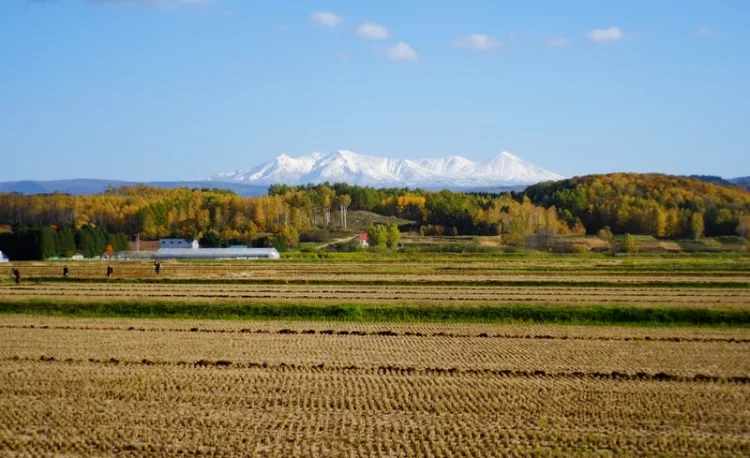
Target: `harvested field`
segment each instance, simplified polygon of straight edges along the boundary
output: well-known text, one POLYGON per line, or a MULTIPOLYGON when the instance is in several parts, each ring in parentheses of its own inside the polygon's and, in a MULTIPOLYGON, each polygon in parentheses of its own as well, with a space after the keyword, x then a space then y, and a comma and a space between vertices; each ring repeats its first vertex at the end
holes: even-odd
MULTIPOLYGON (((571 259, 565 262, 555 258, 541 261, 505 259, 501 262, 486 262, 457 258, 448 262, 402 261, 364 262, 292 262, 260 261, 248 263, 229 261, 203 262, 163 262, 160 279, 184 280, 255 281, 350 283, 357 285, 364 283, 429 283, 534 282, 583 283, 590 282, 651 284, 656 283, 738 283, 740 287, 750 287, 750 259, 739 257, 723 261, 701 259, 676 259, 646 258, 635 263, 631 260, 593 259, 571 259)), ((150 262, 138 261, 114 261, 115 279, 156 279, 150 262)), ((22 262, 13 264, 22 270, 25 278, 60 278, 62 268, 60 262, 22 262)), ((69 264, 72 280, 105 279, 106 262, 88 261, 69 264)))
POLYGON ((94 456, 120 454, 130 456, 529 456, 657 456, 671 455, 750 456, 750 263, 747 257, 509 258, 499 262, 470 258, 365 262, 350 261, 251 263, 221 262, 163 263, 163 275, 154 275, 148 262, 116 262, 116 279, 102 279, 104 263, 72 263, 72 279, 59 279, 60 263, 19 263, 25 279, 20 286, 0 281, 0 456, 94 456))
POLYGON ((164 263, 161 276, 154 275, 150 262, 121 262, 116 264, 116 279, 103 279, 102 262, 87 262, 73 265, 71 278, 65 280, 53 274, 61 269, 59 263, 20 263, 26 280, 20 285, 0 284, 0 303, 5 303, 5 312, 24 312, 85 315, 85 306, 70 307, 70 303, 90 304, 91 313, 106 316, 194 316, 205 318, 257 318, 431 320, 458 320, 485 321, 522 320, 622 323, 750 324, 750 263, 746 257, 736 256, 728 258, 636 258, 623 260, 606 258, 550 258, 545 260, 508 258, 501 263, 468 259, 457 264, 441 260, 432 262, 393 261, 373 262, 178 262, 164 263), (602 310, 562 310, 571 307, 608 307, 618 315, 602 317, 602 310), (322 308, 343 306, 339 314, 322 308))
POLYGON ((708 375, 724 377, 743 376, 750 373, 750 340, 720 341, 625 340, 557 339, 552 346, 546 339, 535 339, 480 336, 481 332, 449 336, 447 330, 429 332, 416 325, 411 326, 411 333, 394 331, 386 323, 362 335, 338 331, 332 334, 325 333, 328 327, 306 322, 300 331, 285 327, 274 332, 200 332, 200 328, 176 328, 175 332, 157 331, 139 331, 113 327, 98 329, 102 325, 85 328, 78 326, 73 328, 3 327, 3 341, 0 347, 0 359, 50 357, 60 361, 73 356, 83 360, 113 358, 126 361, 139 361, 144 358, 153 361, 225 360, 276 365, 283 363, 306 366, 324 363, 336 366, 392 366, 416 368, 499 369, 527 371, 543 370, 555 372, 611 372, 634 373, 639 370, 651 373, 665 372, 681 376, 708 375))
POLYGON ((490 325, 384 325, 311 322, 242 324, 229 322, 40 318, 28 316, 4 316, 0 345, 0 449, 7 455, 61 454, 79 456, 120 453, 136 456, 200 454, 218 456, 478 456, 516 454, 634 455, 699 454, 734 456, 750 454, 750 331, 742 329, 671 329, 490 325))
POLYGON ((750 305, 750 289, 732 288, 670 288, 608 287, 592 288, 588 287, 478 286, 472 287, 443 285, 392 285, 362 286, 331 284, 323 285, 274 285, 125 283, 30 282, 20 286, 0 286, 0 299, 63 298, 81 300, 99 300, 156 299, 181 301, 195 299, 207 300, 288 301, 307 301, 329 303, 345 302, 350 303, 476 303, 518 303, 527 302, 551 304, 571 304, 582 303, 643 305, 725 307, 730 306, 745 307, 750 305))

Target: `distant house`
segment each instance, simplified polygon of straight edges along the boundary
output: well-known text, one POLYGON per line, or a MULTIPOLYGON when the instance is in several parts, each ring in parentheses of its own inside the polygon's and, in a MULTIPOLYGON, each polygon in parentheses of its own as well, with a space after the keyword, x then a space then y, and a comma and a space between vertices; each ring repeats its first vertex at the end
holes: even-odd
POLYGON ((199 244, 197 240, 187 241, 189 240, 178 238, 166 238, 164 239, 160 239, 159 244, 159 249, 168 248, 195 249, 199 249, 199 244))
POLYGON ((369 246, 369 238, 367 234, 359 234, 358 236, 354 237, 351 241, 351 243, 355 245, 359 248, 368 248, 369 246))
POLYGON ((77 253, 72 256, 71 255, 71 260, 83 260, 85 259, 84 255, 80 253, 77 253))
POLYGON ((0 251, 0 263, 10 262, 9 261, 9 259, 3 255, 2 251, 0 251))

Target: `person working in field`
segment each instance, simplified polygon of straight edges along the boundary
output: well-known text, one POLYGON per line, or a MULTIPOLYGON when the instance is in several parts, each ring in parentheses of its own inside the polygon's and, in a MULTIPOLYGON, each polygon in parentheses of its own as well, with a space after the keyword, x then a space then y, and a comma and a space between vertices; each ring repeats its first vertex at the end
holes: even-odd
POLYGON ((15 279, 15 282, 17 285, 21 283, 21 274, 19 270, 17 269, 13 269, 13 275, 15 279))
POLYGON ((156 261, 155 260, 154 267, 154 271, 157 275, 160 274, 161 269, 161 265, 160 262, 156 261))
POLYGON ((63 268, 63 276, 64 278, 68 278, 69 276, 69 269, 67 265, 66 264, 63 268))
POLYGON ((110 278, 113 276, 114 270, 112 266, 110 265, 108 265, 107 270, 107 277, 110 278))

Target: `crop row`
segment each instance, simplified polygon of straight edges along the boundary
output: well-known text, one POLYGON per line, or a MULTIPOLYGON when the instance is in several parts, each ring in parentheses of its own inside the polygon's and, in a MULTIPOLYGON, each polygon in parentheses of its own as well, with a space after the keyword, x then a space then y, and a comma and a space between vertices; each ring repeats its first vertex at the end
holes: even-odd
POLYGON ((527 335, 549 335, 555 338, 582 339, 643 340, 647 337, 653 339, 667 339, 679 337, 686 341, 694 339, 699 341, 704 339, 722 341, 750 339, 750 329, 744 328, 709 327, 686 327, 584 326, 553 324, 500 324, 478 323, 405 323, 391 322, 387 323, 369 322, 277 320, 247 322, 242 320, 220 320, 133 318, 71 318, 55 316, 20 315, 1 315, 0 323, 4 328, 47 329, 64 329, 69 328, 99 332, 103 329, 112 331, 137 330, 156 332, 182 332, 186 330, 197 329, 202 332, 222 331, 226 333, 237 333, 242 330, 274 334, 283 329, 288 329, 300 333, 305 330, 350 331, 371 334, 388 329, 401 335, 412 334, 447 336, 475 336, 481 334, 523 337, 527 335))
POLYGON ((258 334, 305 335, 368 336, 394 337, 401 336, 416 338, 433 338, 437 337, 462 338, 516 339, 553 340, 613 341, 632 342, 671 342, 675 343, 686 342, 701 342, 705 343, 718 342, 744 344, 750 343, 750 338, 720 337, 639 336, 597 335, 582 335, 522 334, 480 332, 473 334, 449 332, 409 331, 398 332, 390 329, 377 331, 338 329, 294 329, 284 328, 276 330, 244 328, 236 329, 212 328, 167 328, 121 327, 107 326, 103 327, 79 326, 23 325, 0 324, 0 329, 47 329, 73 331, 98 331, 102 332, 117 331, 125 331, 159 333, 189 333, 234 334, 258 334))
POLYGON ((341 366, 374 367, 389 365, 409 366, 419 368, 448 366, 463 369, 543 370, 553 372, 662 372, 689 377, 702 374, 720 377, 750 376, 750 346, 727 341, 690 342, 640 340, 506 339, 499 338, 432 336, 428 338, 417 338, 381 328, 376 335, 327 334, 295 334, 293 329, 281 329, 275 333, 246 333, 196 332, 137 332, 126 330, 106 330, 29 329, 3 328, 0 343, 0 358, 22 357, 37 358, 42 355, 59 359, 102 359, 180 361, 188 356, 193 359, 240 361, 251 359, 276 364, 321 364, 341 366))
POLYGON ((216 367, 217 360, 177 365, 124 364, 120 362, 64 362, 0 360, 0 455, 86 455, 173 456, 196 455, 223 456, 423 456, 434 457, 531 455, 548 456, 563 454, 582 456, 603 454, 649 456, 678 455, 747 456, 750 451, 750 421, 745 410, 750 398, 750 385, 742 383, 719 383, 703 380, 666 383, 657 379, 624 380, 618 375, 550 377, 546 375, 428 372, 385 367, 371 370, 302 366, 236 367, 234 362, 216 367))
POLYGON ((750 384, 750 376, 717 376, 698 373, 688 376, 662 372, 652 373, 641 371, 631 373, 616 371, 607 372, 561 371, 552 372, 541 369, 524 370, 520 369, 437 367, 420 367, 393 365, 368 366, 360 367, 356 365, 338 366, 323 363, 307 365, 293 363, 243 362, 235 362, 227 360, 211 360, 203 359, 196 361, 157 361, 144 358, 140 360, 123 360, 112 357, 107 359, 90 358, 86 360, 67 358, 59 360, 55 357, 42 355, 38 358, 14 356, 5 359, 5 361, 39 361, 48 363, 71 364, 87 364, 138 366, 176 366, 200 368, 220 368, 266 369, 272 371, 289 372, 287 371, 350 373, 354 372, 366 374, 389 375, 442 375, 447 376, 482 375, 486 376, 558 379, 592 379, 626 381, 640 381, 750 384))
POLYGON ((750 288, 750 276, 726 277, 719 276, 707 277, 683 276, 656 277, 648 276, 621 278, 605 276, 581 276, 551 277, 544 275, 529 276, 477 275, 451 275, 429 276, 405 274, 364 277, 360 274, 348 272, 329 272, 325 274, 308 275, 301 273, 290 275, 274 275, 268 272, 257 275, 252 275, 239 273, 235 275, 228 274, 213 276, 207 274, 201 277, 179 278, 164 276, 125 277, 116 275, 112 278, 108 278, 103 274, 92 277, 79 277, 63 278, 59 276, 49 276, 27 278, 27 282, 102 283, 111 284, 190 284, 255 285, 325 285, 348 286, 438 286, 443 285, 480 287, 485 286, 530 287, 573 287, 590 288, 613 287, 627 288, 635 286, 646 288, 750 288))
MULTIPOLYGON (((455 258, 455 260, 415 259, 403 258, 397 261, 383 261, 375 257, 366 261, 351 262, 302 260, 287 260, 273 262, 201 261, 163 261, 165 271, 183 272, 190 271, 235 271, 239 269, 260 271, 270 269, 278 271, 291 270, 305 270, 311 272, 332 270, 349 271, 366 269, 373 272, 396 273, 407 271, 412 272, 456 271, 534 272, 559 273, 567 271, 578 272, 592 271, 618 273, 642 272, 656 275, 666 272, 703 272, 712 271, 730 273, 750 272, 750 258, 743 256, 722 257, 714 255, 704 256, 680 256, 663 258, 644 256, 613 258, 566 257, 557 255, 537 258, 515 258, 510 256, 489 261, 455 258)), ((114 261, 124 272, 150 272, 152 260, 137 261, 114 261)), ((63 262, 35 262, 15 262, 14 264, 35 272, 58 269, 63 262)), ((74 262, 68 263, 83 271, 97 270, 103 262, 74 262)))
POLYGON ((339 287, 334 285, 245 286, 203 285, 166 285, 119 284, 107 285, 42 283, 16 287, 0 288, 0 297, 11 298, 45 297, 92 298, 152 298, 175 299, 197 298, 210 299, 284 299, 314 301, 349 301, 390 303, 403 301, 464 302, 511 302, 574 303, 655 304, 677 306, 685 304, 716 305, 750 305, 750 290, 734 289, 684 289, 600 288, 538 288, 525 286, 516 288, 500 287, 451 287, 429 286, 396 287, 392 286, 339 287))
MULTIPOLYGON (((197 281, 175 282, 169 281, 137 282, 122 282, 118 281, 96 282, 68 280, 62 281, 55 280, 47 282, 34 280, 20 285, 5 285, 4 291, 30 291, 52 289, 62 291, 78 290, 87 291, 195 291, 250 292, 306 291, 337 292, 345 293, 378 291, 396 293, 405 289, 405 285, 395 284, 359 285, 331 283, 327 284, 301 283, 277 284, 265 284, 249 282, 226 283, 207 281, 197 281)), ((735 287, 708 289, 700 286, 676 288, 668 287, 654 287, 644 288, 638 284, 628 285, 599 286, 595 288, 597 293, 610 294, 667 294, 683 296, 701 295, 711 297, 729 293, 741 296, 750 296, 747 288, 735 287)), ((531 286, 477 285, 447 284, 422 284, 408 285, 409 289, 426 292, 439 292, 445 294, 465 292, 510 292, 532 288, 531 286)), ((533 286, 533 290, 543 294, 561 294, 572 289, 587 290, 586 286, 577 287, 574 285, 564 286, 533 286)))
MULTIPOLYGON (((660 271, 640 270, 641 263, 649 263, 648 259, 629 264, 622 261, 612 265, 606 262, 575 264, 559 264, 553 259, 531 265, 499 263, 477 263, 466 265, 427 262, 385 263, 356 263, 250 262, 239 263, 213 262, 164 262, 160 275, 155 275, 150 261, 136 262, 114 262, 116 280, 163 280, 180 281, 199 280, 275 282, 307 280, 313 282, 360 282, 372 284, 395 282, 496 282, 501 280, 506 282, 601 283, 698 283, 714 282, 743 284, 750 282, 750 259, 737 258, 728 270, 724 264, 696 264, 692 270, 685 270, 680 260, 672 264, 660 265, 660 271)), ((61 279, 62 262, 34 263, 13 263, 26 279, 61 279)), ((101 262, 69 263, 71 280, 100 280, 105 278, 106 263, 101 262)))

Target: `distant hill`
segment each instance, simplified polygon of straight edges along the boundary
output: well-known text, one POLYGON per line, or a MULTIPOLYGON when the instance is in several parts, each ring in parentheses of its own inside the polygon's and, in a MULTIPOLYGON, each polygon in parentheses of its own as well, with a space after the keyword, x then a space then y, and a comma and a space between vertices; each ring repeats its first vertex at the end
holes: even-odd
POLYGON ((746 189, 750 190, 750 176, 746 177, 740 177, 729 180, 734 184, 745 189, 746 189))
POLYGON ((69 180, 36 181, 30 180, 11 182, 0 182, 0 192, 8 192, 24 194, 40 194, 57 192, 74 195, 82 195, 102 193, 110 186, 117 187, 138 184, 142 184, 173 189, 182 187, 193 188, 214 188, 232 191, 241 196, 250 197, 265 195, 267 191, 267 186, 251 185, 229 182, 190 181, 158 182, 134 182, 114 180, 88 179, 73 179, 69 180))
POLYGON ((732 186, 736 184, 732 180, 723 178, 724 177, 709 175, 689 175, 684 178, 691 178, 698 179, 705 182, 717 184, 721 185, 732 186))
POLYGON ((718 176, 706 175, 691 175, 689 176, 685 176, 685 178, 694 178, 709 183, 717 184, 727 186, 734 186, 749 190, 750 190, 750 177, 742 177, 727 179, 718 176))
POLYGON ((739 216, 750 214, 750 192, 733 184, 726 185, 711 183, 703 179, 657 174, 616 173, 604 175, 590 175, 530 186, 523 192, 533 203, 547 207, 554 206, 562 212, 564 219, 570 222, 580 219, 590 234, 608 225, 616 233, 630 233, 651 235, 659 237, 686 237, 704 234, 710 236, 735 235, 739 222, 739 216))

